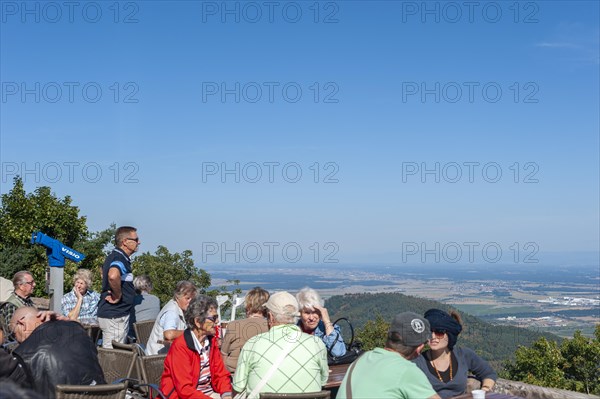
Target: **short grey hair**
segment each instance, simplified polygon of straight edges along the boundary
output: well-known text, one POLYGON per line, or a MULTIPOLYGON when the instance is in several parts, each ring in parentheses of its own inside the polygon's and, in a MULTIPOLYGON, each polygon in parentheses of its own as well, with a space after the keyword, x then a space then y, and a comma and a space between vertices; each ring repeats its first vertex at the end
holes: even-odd
POLYGON ((142 292, 150 293, 153 289, 153 285, 151 280, 149 276, 144 274, 145 275, 136 276, 133 281, 134 287, 137 291, 142 292))
POLYGON ((15 288, 16 290, 18 287, 26 282, 26 276, 31 276, 33 279, 33 275, 28 271, 20 271, 16 273, 15 274, 12 280, 14 289, 15 288))
POLYGON ((299 317, 297 316, 291 315, 288 313, 282 313, 280 314, 273 311, 267 308, 267 312, 271 314, 276 322, 278 323, 285 324, 297 324, 299 317))
POLYGON ((116 247, 121 247, 126 238, 133 232, 135 232, 138 230, 134 227, 130 226, 122 226, 118 228, 117 227, 115 234, 115 243, 116 247))
POLYGON ((313 288, 305 287, 298 292, 296 296, 297 300, 299 304, 300 310, 305 309, 311 310, 311 311, 315 309, 315 306, 323 306, 322 300, 319 294, 313 288))
POLYGON ((88 289, 91 289, 92 285, 92 273, 90 270, 86 269, 79 269, 74 275, 72 281, 74 286, 78 279, 84 281, 88 289))
POLYGON ((212 308, 217 309, 218 306, 216 300, 212 298, 202 294, 198 294, 193 298, 189 304, 188 308, 184 312, 184 317, 187 327, 191 330, 195 330, 196 326, 195 321, 198 320, 202 323, 205 321, 209 311, 212 308))
POLYGON ((192 282, 185 280, 178 282, 174 291, 174 299, 176 299, 189 295, 194 296, 197 292, 197 288, 192 282))

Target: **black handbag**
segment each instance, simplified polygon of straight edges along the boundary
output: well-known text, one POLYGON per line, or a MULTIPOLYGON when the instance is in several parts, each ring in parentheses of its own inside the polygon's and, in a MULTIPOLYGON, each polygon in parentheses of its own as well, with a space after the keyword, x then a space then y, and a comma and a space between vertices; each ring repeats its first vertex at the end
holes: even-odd
POLYGON ((332 355, 333 344, 328 350, 327 356, 328 358, 328 365, 348 364, 353 362, 363 353, 362 346, 360 342, 355 342, 354 337, 354 330, 352 325, 347 318, 338 318, 333 324, 335 325, 342 320, 347 322, 350 328, 351 334, 351 339, 349 343, 345 344, 346 348, 346 353, 342 356, 336 356, 332 355))

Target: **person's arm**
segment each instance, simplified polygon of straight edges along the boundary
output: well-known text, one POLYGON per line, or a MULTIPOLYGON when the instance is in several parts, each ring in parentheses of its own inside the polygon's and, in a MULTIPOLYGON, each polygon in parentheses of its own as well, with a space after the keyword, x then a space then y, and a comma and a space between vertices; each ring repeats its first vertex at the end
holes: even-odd
POLYGON ((334 356, 342 356, 346 354, 346 347, 342 337, 340 327, 337 325, 335 325, 331 322, 330 317, 326 308, 318 305, 314 307, 317 309, 321 315, 321 321, 323 322, 325 329, 325 335, 323 338, 323 340, 327 349, 331 348, 331 354, 334 356))
POLYGON ((321 321, 324 323, 325 327, 325 335, 329 336, 331 334, 334 332, 334 326, 330 319, 330 317, 326 308, 318 305, 315 305, 315 309, 318 310, 321 316, 321 321))
POLYGON ((481 389, 487 391, 491 391, 493 388, 495 384, 495 380, 494 380, 490 378, 485 378, 482 382, 482 384, 481 389))
POLYGON ((4 338, 8 338, 11 334, 9 326, 10 321, 14 313, 17 309, 15 305, 9 302, 3 304, 0 314, 0 323, 4 333, 8 336, 4 338))
POLYGON ((249 357, 253 350, 253 344, 251 338, 244 346, 241 350, 237 366, 236 371, 234 375, 232 386, 234 394, 241 393, 246 389, 250 370, 248 367, 249 357))
POLYGON ((184 330, 177 330, 172 329, 168 330, 163 331, 163 335, 164 339, 168 341, 172 341, 183 334, 184 330))
POLYGON ((185 328, 185 324, 183 322, 180 318, 181 317, 180 313, 181 311, 179 308, 175 309, 171 308, 170 310, 166 311, 161 319, 160 324, 163 329, 163 338, 168 341, 172 341, 176 338, 182 335, 185 328))
POLYGON ((70 320, 77 321, 79 318, 80 311, 83 301, 83 297, 79 292, 78 290, 74 288, 73 291, 77 299, 77 301, 74 307, 68 312, 67 316, 70 320))
POLYGON ((441 399, 441 397, 439 395, 435 394, 434 395, 428 398, 429 399, 441 399))
POLYGON ((343 340, 341 333, 340 327, 337 325, 335 325, 331 334, 323 336, 323 340, 327 349, 331 348, 331 354, 337 357, 342 356, 346 354, 346 346, 343 340))
POLYGON ((489 364, 489 363, 477 355, 472 349, 466 348, 462 348, 463 351, 468 361, 469 371, 470 369, 478 380, 482 381, 482 389, 489 391, 494 387, 497 374, 489 364))
MULTIPOLYGON (((320 359, 319 360, 321 371, 320 369, 321 379, 321 386, 323 386, 327 383, 329 376, 329 368, 327 358, 327 351, 325 347, 325 345, 324 344, 322 349, 319 353, 320 359)), ((322 341, 318 343, 322 344, 322 341)))
POLYGON ((108 281, 110 289, 108 294, 105 299, 110 303, 114 304, 118 303, 121 299, 122 294, 121 289, 121 272, 119 268, 115 265, 110 268, 108 272, 108 281))

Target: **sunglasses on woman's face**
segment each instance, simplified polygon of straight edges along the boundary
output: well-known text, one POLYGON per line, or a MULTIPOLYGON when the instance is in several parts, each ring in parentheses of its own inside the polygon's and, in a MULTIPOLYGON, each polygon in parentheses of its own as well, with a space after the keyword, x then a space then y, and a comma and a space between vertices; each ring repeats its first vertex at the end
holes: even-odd
POLYGON ((440 329, 434 329, 436 330, 432 330, 432 333, 433 337, 440 338, 440 339, 444 337, 444 336, 447 332, 446 330, 440 329))
POLYGON ((218 320, 218 315, 212 315, 214 316, 209 316, 205 318, 205 319, 214 323, 218 320))

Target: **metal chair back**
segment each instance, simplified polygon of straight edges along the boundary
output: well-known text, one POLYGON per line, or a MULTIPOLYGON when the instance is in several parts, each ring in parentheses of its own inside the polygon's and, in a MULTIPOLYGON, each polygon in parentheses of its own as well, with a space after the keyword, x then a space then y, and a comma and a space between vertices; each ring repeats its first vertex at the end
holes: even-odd
POLYGON ((137 352, 118 349, 114 349, 98 348, 98 360, 103 371, 106 382, 110 383, 119 379, 132 377, 137 357, 137 352))
POLYGON ((133 323, 134 330, 137 338, 137 342, 145 347, 146 347, 155 322, 155 320, 149 320, 143 321, 133 323))
POLYGON ((142 382, 148 386, 139 387, 145 394, 149 394, 149 397, 154 397, 157 395, 152 392, 154 390, 160 392, 159 388, 161 379, 164 369, 164 364, 167 354, 160 354, 158 355, 144 356, 137 359, 142 378, 142 382))

